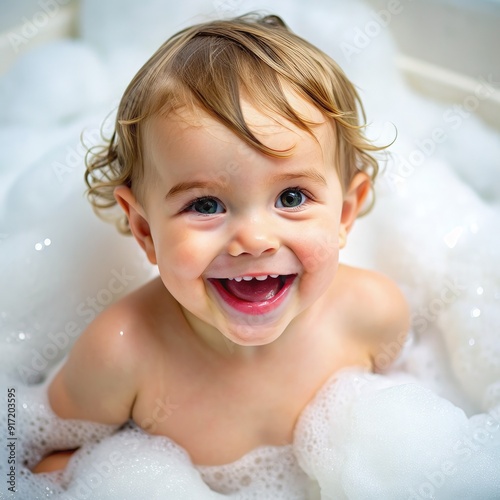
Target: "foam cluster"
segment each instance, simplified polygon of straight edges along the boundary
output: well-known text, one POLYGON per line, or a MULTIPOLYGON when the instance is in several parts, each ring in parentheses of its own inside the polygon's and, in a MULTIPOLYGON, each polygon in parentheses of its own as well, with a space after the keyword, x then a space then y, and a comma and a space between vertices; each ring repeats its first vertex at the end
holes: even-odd
POLYGON ((500 406, 485 414, 468 419, 462 410, 405 374, 394 374, 390 377, 354 371, 347 371, 337 375, 320 392, 303 413, 296 430, 295 449, 300 464, 309 475, 316 478, 321 488, 322 498, 349 499, 374 498, 407 499, 433 498, 440 499, 467 498, 496 498, 500 491, 500 478, 497 472, 500 461, 500 406))
MULTIPOLYGON (((47 383, 34 386, 26 386, 3 377, 3 385, 14 388, 17 400, 16 421, 16 493, 8 492, 3 498, 26 498, 35 499, 48 497, 63 500, 99 498, 105 500, 139 498, 189 500, 194 499, 207 500, 227 497, 242 500, 300 500, 308 497, 315 485, 298 465, 291 445, 280 447, 264 447, 254 450, 234 463, 220 466, 194 466, 185 450, 167 437, 149 435, 131 422, 122 427, 99 424, 84 421, 60 419, 51 409, 47 399, 47 383), (46 454, 53 450, 79 448, 64 471, 34 475, 31 470, 46 454)), ((7 474, 9 449, 2 448, 0 455, 0 473, 7 474)), ((0 424, 2 429, 7 429, 7 414, 1 413, 0 424)))
MULTIPOLYGON (((189 24, 211 17, 231 16, 255 9, 270 9, 261 2, 201 1, 172 5, 161 0, 82 1, 78 40, 56 42, 26 53, 0 80, 0 201, 1 286, 0 291, 0 433, 6 443, 8 388, 16 389, 16 494, 1 488, 0 499, 192 499, 209 500, 214 498, 296 500, 384 498, 398 500, 477 498, 494 500, 500 497, 500 273, 497 262, 500 251, 500 143, 497 132, 484 127, 472 114, 459 122, 454 109, 416 96, 402 83, 392 64, 393 46, 384 29, 361 50, 345 49, 356 34, 377 19, 360 1, 314 0, 305 8, 301 1, 276 0, 272 7, 293 29, 334 56, 361 90, 368 116, 375 126, 390 121, 398 127, 398 138, 377 185, 377 201, 373 213, 357 222, 342 257, 345 262, 383 271, 398 282, 412 307, 412 330, 405 345, 386 345, 383 349, 403 348, 403 355, 387 373, 375 375, 354 369, 335 374, 302 413, 291 446, 258 448, 234 463, 214 467, 194 467, 187 452, 167 437, 151 436, 130 423, 121 428, 58 418, 47 405, 46 384, 80 333, 103 308, 152 276, 133 241, 125 239, 95 217, 84 199, 82 129, 91 144, 99 142, 99 130, 135 70, 168 35, 189 24), (30 470, 49 450, 78 448, 64 472, 35 475, 30 470), (147 36, 129 37, 140 25, 147 36), (440 143, 433 140, 435 128, 441 128, 440 143), (374 78, 373 65, 384 78, 374 78)), ((8 474, 10 448, 0 448, 0 476, 8 474)))

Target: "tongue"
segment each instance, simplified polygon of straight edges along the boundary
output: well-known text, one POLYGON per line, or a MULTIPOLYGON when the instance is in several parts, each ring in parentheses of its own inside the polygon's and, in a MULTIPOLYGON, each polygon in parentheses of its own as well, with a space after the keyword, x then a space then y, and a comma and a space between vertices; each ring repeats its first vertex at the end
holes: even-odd
POLYGON ((235 280, 225 280, 225 288, 231 293, 239 299, 250 302, 258 302, 268 300, 277 294, 282 287, 281 279, 269 277, 261 281, 254 279, 247 281, 243 280, 239 282, 235 280))

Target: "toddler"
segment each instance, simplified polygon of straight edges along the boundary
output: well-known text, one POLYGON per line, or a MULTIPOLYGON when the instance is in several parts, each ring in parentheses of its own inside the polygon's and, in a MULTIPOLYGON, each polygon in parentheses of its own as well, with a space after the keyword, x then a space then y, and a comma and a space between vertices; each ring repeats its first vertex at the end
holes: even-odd
MULTIPOLYGON (((357 216, 363 209, 378 167, 373 154, 380 149, 362 136, 364 113, 354 86, 331 58, 290 31, 277 16, 246 15, 235 19, 209 22, 185 29, 168 40, 139 71, 126 90, 119 106, 115 131, 108 145, 88 159, 86 178, 93 207, 101 214, 118 203, 125 213, 117 222, 120 231, 133 234, 160 276, 105 310, 83 333, 49 387, 49 402, 59 417, 120 425, 131 419, 148 433, 169 437, 188 451, 194 464, 213 465, 233 462, 258 446, 291 444, 296 420, 317 391, 338 370, 355 365, 376 371, 376 355, 408 329, 409 313, 401 293, 392 281, 374 272, 339 264, 339 253, 357 216)), ((64 451, 48 456, 34 469, 39 472, 63 468, 72 452, 64 451)))

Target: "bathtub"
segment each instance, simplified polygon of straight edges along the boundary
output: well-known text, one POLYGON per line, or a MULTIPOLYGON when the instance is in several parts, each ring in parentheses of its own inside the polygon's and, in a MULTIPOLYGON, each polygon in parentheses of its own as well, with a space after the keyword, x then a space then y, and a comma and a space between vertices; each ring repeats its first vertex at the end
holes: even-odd
POLYGON ((0 337, 1 423, 4 442, 15 444, 0 451, 0 498, 142 498, 403 499, 500 498, 500 225, 500 66, 498 59, 500 6, 498 2, 370 0, 366 3, 314 0, 306 7, 297 2, 276 1, 272 7, 296 31, 331 54, 359 87, 371 123, 367 132, 380 139, 399 134, 377 185, 375 210, 357 222, 341 261, 382 271, 398 282, 412 307, 412 331, 399 359, 382 374, 368 374, 353 367, 327 383, 301 415, 293 446, 258 449, 233 464, 214 469, 194 468, 184 450, 168 439, 148 436, 132 425, 122 429, 57 419, 46 402, 45 387, 81 331, 103 308, 156 275, 134 244, 94 216, 83 197, 82 163, 85 152, 79 135, 90 145, 99 141, 99 129, 109 130, 110 114, 130 77, 163 40, 183 26, 211 16, 239 14, 264 5, 246 0, 195 1, 172 8, 168 2, 32 0, 0 7, 0 136, 3 147, 0 153, 0 337), (65 472, 34 476, 28 469, 48 450, 83 445, 65 472))

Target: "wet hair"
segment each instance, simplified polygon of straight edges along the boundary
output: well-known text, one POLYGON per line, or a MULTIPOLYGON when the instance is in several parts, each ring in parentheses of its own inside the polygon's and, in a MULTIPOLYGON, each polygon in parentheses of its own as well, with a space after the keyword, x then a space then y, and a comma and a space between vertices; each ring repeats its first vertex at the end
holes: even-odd
MULTIPOLYGON (((373 153, 383 148, 369 142, 363 134, 365 113, 357 91, 334 60, 317 48, 292 32, 278 16, 270 15, 247 14, 233 19, 211 21, 184 29, 167 40, 136 74, 125 91, 118 109, 114 133, 104 147, 90 149, 87 155, 85 179, 88 186, 87 195, 95 211, 104 219, 106 210, 117 204, 113 194, 115 186, 128 185, 140 201, 145 196, 145 169, 142 148, 146 119, 156 116, 162 116, 186 106, 203 110, 233 132, 244 142, 262 153, 275 157, 288 157, 294 150, 275 150, 267 146, 256 137, 245 121, 240 102, 242 95, 267 114, 279 116, 313 135, 314 124, 299 115, 286 98, 284 89, 290 90, 316 107, 334 125, 337 143, 335 164, 344 190, 357 172, 365 172, 374 180, 379 168, 373 153)), ((125 215, 121 215, 116 226, 124 233, 130 233, 125 215)))

